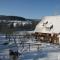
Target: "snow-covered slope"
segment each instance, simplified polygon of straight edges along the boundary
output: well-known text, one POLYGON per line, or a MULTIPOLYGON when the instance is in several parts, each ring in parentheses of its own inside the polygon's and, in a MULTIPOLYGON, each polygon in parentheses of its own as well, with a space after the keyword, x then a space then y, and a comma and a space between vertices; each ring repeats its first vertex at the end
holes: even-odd
POLYGON ((41 21, 39 22, 41 23, 38 23, 35 29, 35 32, 39 32, 52 33, 60 33, 60 15, 56 16, 48 16, 42 17, 41 21), (52 29, 48 29, 52 26, 53 26, 52 29))

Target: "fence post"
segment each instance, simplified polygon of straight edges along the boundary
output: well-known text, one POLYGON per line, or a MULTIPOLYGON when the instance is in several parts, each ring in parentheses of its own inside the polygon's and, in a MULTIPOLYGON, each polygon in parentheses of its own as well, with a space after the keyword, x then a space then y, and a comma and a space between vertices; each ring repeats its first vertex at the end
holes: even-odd
POLYGON ((38 46, 37 49, 38 52, 39 50, 39 44, 36 46, 38 46))
POLYGON ((30 42, 29 44, 29 52, 30 50, 30 42))

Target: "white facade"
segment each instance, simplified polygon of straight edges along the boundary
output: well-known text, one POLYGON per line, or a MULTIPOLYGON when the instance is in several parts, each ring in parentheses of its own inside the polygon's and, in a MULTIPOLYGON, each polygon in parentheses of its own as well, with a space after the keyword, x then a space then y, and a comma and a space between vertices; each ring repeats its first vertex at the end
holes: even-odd
POLYGON ((39 32, 48 33, 60 33, 60 15, 58 16, 47 16, 43 17, 41 21, 39 22, 41 23, 38 23, 35 29, 35 32, 39 32), (50 30, 50 28, 51 28, 51 29, 50 30))

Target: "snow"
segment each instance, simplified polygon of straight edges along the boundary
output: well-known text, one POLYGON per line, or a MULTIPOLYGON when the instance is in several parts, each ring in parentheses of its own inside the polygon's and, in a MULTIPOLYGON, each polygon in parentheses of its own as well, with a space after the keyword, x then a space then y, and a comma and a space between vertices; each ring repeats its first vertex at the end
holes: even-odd
MULTIPOLYGON (((7 41, 4 37, 3 35, 2 37, 0 37, 1 38, 0 41, 1 42, 3 43, 1 43, 2 45, 0 45, 0 59, 5 60, 9 60, 9 49, 13 49, 11 50, 16 51, 18 49, 18 51, 23 54, 20 56, 19 55, 19 60, 58 60, 60 55, 60 46, 47 43, 36 42, 34 38, 30 38, 30 39, 25 38, 26 41, 27 40, 26 44, 27 43, 30 43, 31 44, 29 49, 29 45, 25 44, 23 49, 22 46, 23 45, 19 45, 17 44, 18 46, 18 48, 16 46, 13 42, 12 44, 12 40, 8 45, 4 45, 2 44, 7 41), (39 46, 39 47, 37 46, 38 44, 39 46), (2 40, 1 41, 1 39, 2 39, 2 40), (4 40, 5 40, 5 41, 4 42, 4 40), (39 44, 40 44, 41 45, 39 45, 39 44)), ((18 40, 17 38, 16 41, 17 43, 20 42, 19 38, 18 40)), ((23 40, 24 40, 24 39, 23 39, 23 40)))
POLYGON ((38 23, 35 29, 35 32, 39 32, 50 33, 60 33, 60 27, 59 29, 60 23, 60 15, 56 16, 47 16, 43 17, 41 21, 39 22, 41 23, 38 23), (46 26, 50 26, 52 24, 53 25, 53 29, 49 30, 51 31, 47 30, 46 31, 46 26), (43 27, 43 23, 46 23, 48 20, 48 23, 44 26, 43 27))
POLYGON ((45 48, 42 48, 38 51, 34 51, 36 50, 24 53, 22 57, 21 56, 21 60, 58 60, 58 58, 60 55, 60 53, 60 49, 56 49, 57 48, 51 47, 51 48, 46 46, 45 48), (58 50, 59 50, 58 52, 57 50, 58 50))

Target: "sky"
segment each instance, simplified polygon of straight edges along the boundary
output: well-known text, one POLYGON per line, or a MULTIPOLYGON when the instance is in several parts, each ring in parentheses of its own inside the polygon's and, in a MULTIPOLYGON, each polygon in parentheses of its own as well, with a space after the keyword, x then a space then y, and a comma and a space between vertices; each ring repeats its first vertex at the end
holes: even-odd
POLYGON ((60 0, 0 0, 0 15, 6 15, 19 16, 27 18, 38 19, 42 17, 43 16, 57 15, 60 14, 60 0))

